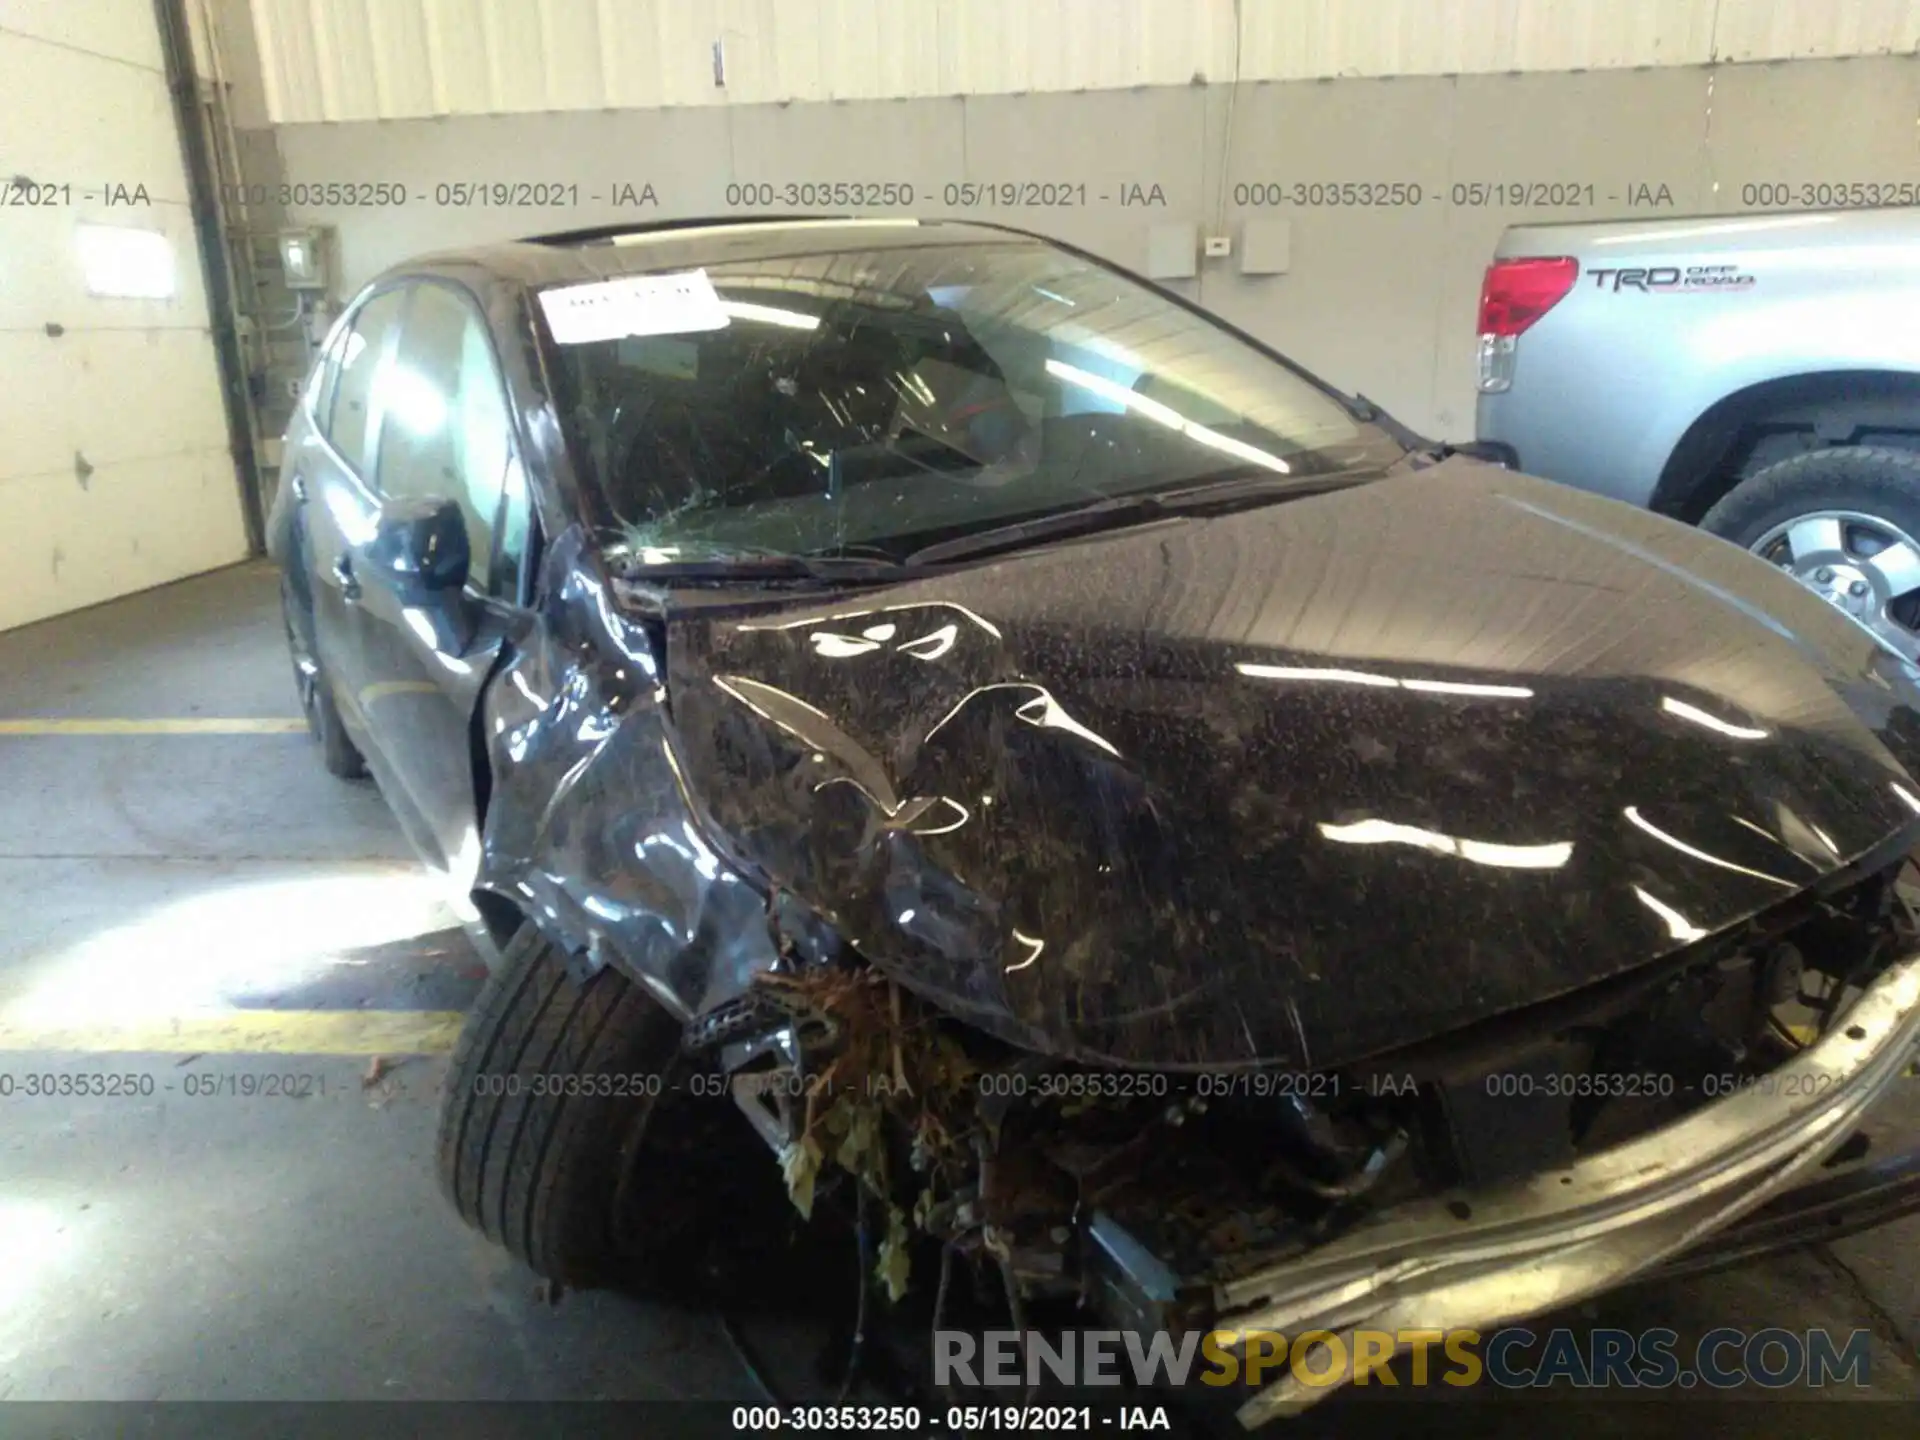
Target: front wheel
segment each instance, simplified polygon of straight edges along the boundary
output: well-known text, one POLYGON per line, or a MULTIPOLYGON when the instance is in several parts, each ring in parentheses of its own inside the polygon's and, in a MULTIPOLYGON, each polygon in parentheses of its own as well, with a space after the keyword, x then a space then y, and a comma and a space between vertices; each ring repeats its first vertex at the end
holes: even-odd
POLYGON ((699 1204, 698 1164, 684 1164, 686 1106, 674 1103, 686 1092, 678 1023, 640 988, 608 967, 582 984, 570 975, 559 950, 524 923, 484 986, 453 1050, 436 1143, 441 1187, 467 1222, 549 1280, 578 1288, 610 1286, 651 1288, 683 1278, 699 1204))
POLYGON ((1702 528, 1738 544, 1788 572, 1831 603, 1855 617, 1906 658, 1920 661, 1920 453, 1890 448, 1860 446, 1814 450, 1766 467, 1743 481, 1717 503, 1701 521, 1702 528))

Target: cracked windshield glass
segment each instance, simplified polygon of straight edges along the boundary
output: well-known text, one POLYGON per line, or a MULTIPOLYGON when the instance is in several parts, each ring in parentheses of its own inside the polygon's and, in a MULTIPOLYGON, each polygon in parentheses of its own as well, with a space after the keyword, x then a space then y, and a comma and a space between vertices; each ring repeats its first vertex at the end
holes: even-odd
POLYGON ((1401 447, 1287 366, 1150 288, 1036 241, 906 243, 722 264, 691 271, 624 275, 542 291, 563 423, 618 556, 635 566, 765 555, 898 559, 926 546, 1103 501, 1251 477, 1271 478, 1281 496, 1290 480, 1377 469, 1400 457, 1401 447))

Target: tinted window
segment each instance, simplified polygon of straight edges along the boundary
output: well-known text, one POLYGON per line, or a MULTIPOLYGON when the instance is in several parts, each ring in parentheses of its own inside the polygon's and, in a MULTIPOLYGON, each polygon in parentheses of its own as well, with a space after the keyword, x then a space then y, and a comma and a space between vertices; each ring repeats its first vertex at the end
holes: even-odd
POLYGON ((493 592, 509 599, 517 599, 517 580, 528 551, 531 527, 531 504, 524 473, 516 462, 509 461, 505 493, 496 545, 496 564, 493 592))
POLYGON ((386 495, 455 500, 466 520, 472 557, 471 578, 481 588, 488 587, 493 536, 509 463, 509 424, 502 385, 493 361, 485 323, 474 307, 444 285, 416 285, 392 367, 379 386, 383 414, 377 487, 386 495))
POLYGON ((376 369, 385 353, 385 341, 399 318, 404 292, 389 289, 373 297, 357 311, 352 328, 341 337, 342 350, 326 429, 330 442, 356 472, 365 475, 371 455, 377 417, 373 402, 376 369))
POLYGON ((341 358, 350 329, 344 325, 335 330, 320 359, 316 361, 310 374, 302 400, 311 412, 318 427, 325 432, 341 358))
POLYGON ((627 546, 680 552, 743 546, 801 552, 876 545, 889 551, 1111 496, 1252 472, 1305 478, 1386 465, 1404 453, 1382 430, 1359 422, 1333 397, 1209 319, 1103 267, 1038 242, 936 243, 730 261, 683 278, 619 276, 612 285, 554 287, 539 296, 554 342, 561 415, 586 476, 627 546))

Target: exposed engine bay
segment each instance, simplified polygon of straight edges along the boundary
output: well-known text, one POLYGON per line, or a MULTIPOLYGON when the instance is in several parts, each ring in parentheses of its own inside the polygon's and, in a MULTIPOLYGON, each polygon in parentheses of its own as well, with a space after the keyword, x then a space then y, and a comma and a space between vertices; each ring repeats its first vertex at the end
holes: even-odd
POLYGON ((1698 943, 1650 970, 1413 1048, 1326 1073, 1253 1069, 1181 1072, 1084 1068, 1025 1053, 957 1023, 848 953, 806 959, 792 946, 740 1005, 689 1032, 689 1046, 723 1063, 736 1100, 779 1157, 793 1204, 808 1214, 821 1193, 858 1186, 875 1235, 876 1279, 894 1298, 935 1280, 921 1259, 938 1251, 941 1290, 954 1263, 1003 1293, 1016 1326, 1060 1324, 1088 1311, 1121 1328, 1182 1331, 1222 1322, 1222 1300, 1241 1277, 1306 1256, 1402 1201, 1498 1185, 1646 1135, 1710 1103, 1759 1085, 1828 1030, 1861 988, 1914 945, 1915 916, 1899 885, 1906 859, 1822 894, 1807 892, 1739 930, 1698 943))

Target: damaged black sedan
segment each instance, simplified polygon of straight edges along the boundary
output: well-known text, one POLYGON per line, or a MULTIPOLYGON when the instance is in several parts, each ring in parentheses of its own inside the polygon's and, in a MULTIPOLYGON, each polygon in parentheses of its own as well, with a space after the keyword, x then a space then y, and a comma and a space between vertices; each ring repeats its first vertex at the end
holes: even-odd
MULTIPOLYGON (((645 1274, 679 1245, 703 1137, 748 1122, 802 1212, 835 1195, 870 1233, 874 1285, 896 1295, 965 1266, 1030 1324, 1056 1304, 1130 1331, 1487 1327, 1596 1292, 1791 1210, 1909 1062, 1920 1021, 1920 960, 1901 877, 1920 830, 1920 672, 1783 574, 1703 532, 1451 454, 1184 302, 1070 248, 981 224, 796 220, 579 233, 426 258, 382 276, 337 323, 290 432, 271 528, 301 700, 334 771, 371 770, 419 850, 441 869, 494 968, 453 1059, 438 1164, 461 1214, 555 1282, 606 1284, 645 1274)), ((1283 1378, 1243 1407, 1249 1425, 1325 1394, 1283 1378)))

